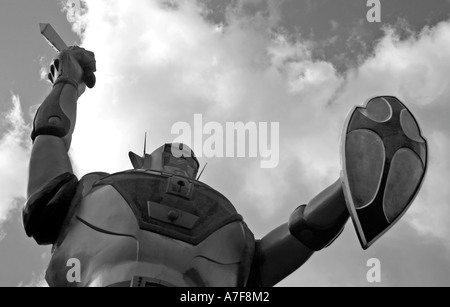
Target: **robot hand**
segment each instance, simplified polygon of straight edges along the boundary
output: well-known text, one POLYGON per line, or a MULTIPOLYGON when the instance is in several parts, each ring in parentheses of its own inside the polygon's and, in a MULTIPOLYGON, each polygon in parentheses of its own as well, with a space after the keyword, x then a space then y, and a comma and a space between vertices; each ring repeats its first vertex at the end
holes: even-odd
POLYGON ((87 87, 92 88, 95 86, 96 80, 94 73, 96 70, 96 65, 95 54, 92 52, 76 46, 72 46, 67 49, 63 50, 53 62, 50 67, 50 72, 48 75, 49 79, 54 85, 63 80, 66 82, 72 83, 78 87, 78 96, 82 95, 87 87))

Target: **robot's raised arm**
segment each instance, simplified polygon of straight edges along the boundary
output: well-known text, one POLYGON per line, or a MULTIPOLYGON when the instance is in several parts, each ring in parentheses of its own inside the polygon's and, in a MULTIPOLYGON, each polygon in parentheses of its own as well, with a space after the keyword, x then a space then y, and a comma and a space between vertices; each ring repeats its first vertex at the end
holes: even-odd
MULTIPOLYGON (((78 180, 73 174, 72 166, 68 154, 76 120, 77 100, 84 91, 85 87, 85 71, 95 72, 95 58, 93 53, 78 47, 70 47, 61 52, 50 67, 49 78, 53 84, 53 88, 36 113, 33 125, 32 137, 33 145, 29 167, 28 200, 24 210, 24 224, 27 234, 34 237, 41 244, 50 244, 55 235, 54 225, 61 224, 60 219, 64 219, 64 206, 68 205, 75 191, 78 180)), ((48 27, 40 30, 48 30, 48 27)))

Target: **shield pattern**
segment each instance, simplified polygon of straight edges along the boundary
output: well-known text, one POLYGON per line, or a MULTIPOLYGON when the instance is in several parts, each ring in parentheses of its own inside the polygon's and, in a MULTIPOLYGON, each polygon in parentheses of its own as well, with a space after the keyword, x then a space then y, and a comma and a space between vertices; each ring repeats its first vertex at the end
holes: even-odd
POLYGON ((417 121, 405 105, 396 98, 391 96, 381 96, 370 99, 362 107, 355 106, 347 117, 341 141, 341 152, 342 172, 341 177, 345 199, 362 247, 366 249, 385 233, 403 216, 414 200, 420 189, 426 172, 428 155, 426 139, 422 135, 417 121))

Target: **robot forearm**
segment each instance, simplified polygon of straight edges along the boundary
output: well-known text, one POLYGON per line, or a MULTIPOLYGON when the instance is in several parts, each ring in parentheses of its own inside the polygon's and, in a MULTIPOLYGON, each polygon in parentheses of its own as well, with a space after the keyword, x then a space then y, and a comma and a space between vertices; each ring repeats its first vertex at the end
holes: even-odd
POLYGON ((76 85, 69 80, 56 84, 55 85, 51 92, 38 110, 35 117, 31 137, 34 143, 37 137, 43 135, 54 136, 62 139, 66 148, 67 152, 70 147, 72 134, 74 129, 76 118, 76 114, 78 95, 78 91, 76 85))
POLYGON ((72 168, 68 154, 70 146, 76 118, 76 103, 78 98, 76 88, 70 84, 60 83, 55 85, 51 92, 37 111, 34 121, 32 134, 33 146, 30 162, 29 171, 28 195, 29 197, 48 182, 57 176, 67 172, 72 174, 72 168))
POLYGON ((301 206, 294 211, 289 220, 289 229, 292 235, 310 249, 317 251, 331 244, 339 235, 342 231, 345 224, 350 216, 346 204, 342 189, 340 179, 317 196, 306 206, 301 206))

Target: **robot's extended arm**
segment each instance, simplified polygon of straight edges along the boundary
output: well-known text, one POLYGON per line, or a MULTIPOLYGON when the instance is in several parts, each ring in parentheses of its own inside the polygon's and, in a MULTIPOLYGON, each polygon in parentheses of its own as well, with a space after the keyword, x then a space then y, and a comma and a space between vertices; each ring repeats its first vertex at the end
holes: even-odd
MULTIPOLYGON (((78 180, 73 173, 71 164, 68 154, 75 125, 76 118, 77 100, 85 90, 84 76, 87 71, 91 72, 95 71, 95 58, 93 53, 78 47, 70 47, 60 53, 51 66, 49 78, 53 84, 53 89, 37 111, 34 121, 32 135, 33 145, 29 168, 28 200, 23 213, 24 225, 28 236, 34 237, 39 244, 52 244, 56 238, 77 186, 78 180)), ((95 84, 88 84, 90 88, 95 84)))
POLYGON ((263 286, 273 286, 296 270, 307 261, 314 252, 326 247, 334 241, 342 231, 349 217, 344 196, 342 191, 340 179, 323 191, 309 202, 308 206, 301 206, 292 213, 289 223, 284 224, 271 232, 262 239, 257 242, 255 261, 252 271, 251 281, 254 285, 263 286))
POLYGON ((313 252, 329 245, 341 232, 345 223, 351 215, 363 249, 366 249, 377 240, 399 220, 410 206, 420 189, 427 168, 428 150, 426 139, 422 136, 418 123, 406 106, 394 96, 379 96, 367 100, 364 105, 353 108, 346 120, 341 144, 342 178, 321 193, 306 206, 299 207, 291 216, 289 223, 280 227, 261 240, 257 245, 256 267, 253 271, 260 281, 255 284, 273 285, 299 267, 313 252))

